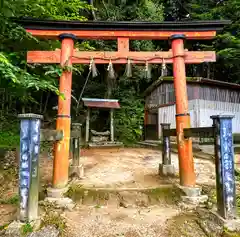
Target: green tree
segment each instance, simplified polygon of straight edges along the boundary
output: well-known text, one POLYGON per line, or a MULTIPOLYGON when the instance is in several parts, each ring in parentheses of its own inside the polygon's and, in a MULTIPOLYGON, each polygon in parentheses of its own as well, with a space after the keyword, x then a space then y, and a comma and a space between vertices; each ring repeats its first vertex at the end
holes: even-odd
POLYGON ((218 35, 213 43, 209 48, 217 51, 218 59, 216 63, 212 69, 213 73, 212 74, 214 78, 219 80, 235 82, 240 83, 240 67, 239 63, 240 57, 240 5, 239 0, 227 0, 229 1, 221 0, 217 1, 211 0, 212 1, 202 0, 191 0, 187 8, 192 10, 190 12, 191 19, 202 20, 213 20, 228 19, 232 21, 232 24, 226 27, 223 32, 218 35))
MULTIPOLYGON (((61 75, 61 70, 58 66, 36 65, 28 65, 26 61, 26 51, 33 49, 53 49, 60 48, 60 43, 57 41, 51 41, 39 40, 26 33, 24 29, 11 21, 12 17, 24 17, 47 18, 70 20, 86 20, 87 18, 83 16, 85 9, 92 9, 86 2, 75 0, 59 0, 24 0, 20 1, 10 0, 1 0, 0 17, 0 87, 5 87, 10 91, 15 93, 19 100, 21 100, 22 104, 33 103, 31 102, 37 103, 38 98, 31 95, 39 94, 38 91, 52 91, 53 93, 58 94, 57 78, 61 75)), ((76 46, 88 46, 85 42, 84 44, 76 46)))
MULTIPOLYGON (((109 98, 114 98, 119 99, 122 108, 116 112, 115 118, 116 136, 122 141, 126 143, 133 143, 141 138, 144 112, 144 103, 142 93, 153 79, 145 77, 145 66, 144 64, 140 66, 132 65, 132 78, 127 78, 125 73, 126 71, 126 65, 115 65, 114 69, 117 75, 115 79, 107 76, 106 67, 98 66, 100 82, 100 85, 104 83, 107 85, 103 96, 109 98)), ((164 20, 163 13, 164 9, 163 4, 155 0, 142 0, 136 1, 112 0, 106 1, 94 1, 94 5, 95 9, 93 18, 97 20, 116 21, 154 21, 160 22, 164 20)), ((147 51, 153 51, 159 49, 158 43, 154 41, 139 40, 130 41, 130 46, 131 50, 140 51, 140 50, 147 51)), ((116 50, 116 41, 98 41, 90 42, 97 50, 116 50)), ((152 74, 158 75, 157 65, 153 69, 152 74)), ((95 94, 88 93, 89 96, 94 96, 95 94)), ((91 82, 88 86, 92 86, 91 82)))

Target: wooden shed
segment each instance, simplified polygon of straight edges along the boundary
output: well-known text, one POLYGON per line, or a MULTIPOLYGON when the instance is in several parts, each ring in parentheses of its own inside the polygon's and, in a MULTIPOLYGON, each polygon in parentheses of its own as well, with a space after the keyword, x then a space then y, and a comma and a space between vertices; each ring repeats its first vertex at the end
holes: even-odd
MULTIPOLYGON (((212 125, 211 115, 226 114, 234 114, 235 116, 233 120, 233 133, 240 133, 240 84, 231 83, 198 77, 188 78, 187 79, 187 88, 189 104, 189 110, 191 118, 191 127, 203 127, 212 125)), ((176 110, 175 105, 175 98, 173 77, 161 77, 150 86, 145 92, 145 115, 144 128, 145 140, 158 140, 161 136, 161 123, 170 123, 172 128, 176 128, 175 117, 176 110)))

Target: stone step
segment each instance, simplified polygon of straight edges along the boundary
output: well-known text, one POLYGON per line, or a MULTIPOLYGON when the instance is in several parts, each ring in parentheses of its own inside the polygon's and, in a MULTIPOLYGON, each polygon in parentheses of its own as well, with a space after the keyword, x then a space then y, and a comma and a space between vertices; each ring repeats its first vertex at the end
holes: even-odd
POLYGON ((156 148, 160 146, 159 144, 147 142, 141 141, 143 142, 138 142, 139 145, 142 145, 148 147, 156 147, 156 148))
POLYGON ((99 148, 103 147, 104 148, 108 148, 112 147, 114 148, 119 147, 123 147, 123 143, 119 142, 109 142, 95 143, 93 142, 88 144, 89 148, 99 148))
POLYGON ((73 185, 69 189, 66 196, 72 199, 75 203, 83 205, 98 206, 104 206, 127 207, 145 207, 153 205, 175 205, 181 198, 181 191, 172 185, 170 184, 162 185, 157 187, 145 188, 104 188, 86 187, 79 185, 73 185))

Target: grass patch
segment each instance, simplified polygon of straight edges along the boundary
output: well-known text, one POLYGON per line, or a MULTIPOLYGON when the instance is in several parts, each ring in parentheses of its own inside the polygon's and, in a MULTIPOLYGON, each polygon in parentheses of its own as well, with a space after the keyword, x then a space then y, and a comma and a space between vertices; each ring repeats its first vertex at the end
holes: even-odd
POLYGON ((41 228, 47 226, 54 226, 59 230, 60 234, 60 236, 63 236, 64 232, 65 234, 66 226, 66 222, 64 218, 58 213, 53 211, 50 211, 48 210, 42 220, 41 227, 41 228))
POLYGON ((3 177, 5 182, 9 182, 7 181, 14 182, 15 180, 16 178, 17 180, 18 175, 17 168, 13 167, 7 168, 5 171, 1 166, 0 168, 0 173, 3 177))
POLYGON ((33 228, 30 223, 28 223, 24 224, 21 228, 21 232, 20 230, 22 236, 26 236, 31 233, 33 232, 33 228))
POLYGON ((0 122, 0 148, 14 148, 19 147, 20 141, 20 134, 19 130, 20 130, 19 120, 14 116, 2 116, 0 122))
POLYGON ((20 136, 18 132, 18 134, 13 131, 9 130, 10 131, 1 131, 0 134, 0 148, 12 148, 19 147, 20 141, 20 136))
POLYGON ((226 229, 224 229, 221 237, 240 237, 240 232, 232 232, 226 229))
POLYGON ((20 198, 19 195, 15 195, 6 199, 2 199, 2 201, 0 198, 0 204, 8 204, 15 205, 19 205, 20 198))
POLYGON ((0 231, 5 230, 7 228, 9 224, 5 224, 0 226, 0 231))

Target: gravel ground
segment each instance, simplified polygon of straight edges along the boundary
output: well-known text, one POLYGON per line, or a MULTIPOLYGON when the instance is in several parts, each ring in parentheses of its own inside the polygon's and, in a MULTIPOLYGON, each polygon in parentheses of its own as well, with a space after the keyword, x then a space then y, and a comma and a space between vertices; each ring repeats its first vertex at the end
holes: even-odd
MULTIPOLYGON (((85 178, 80 183, 86 186, 105 187, 156 187, 167 182, 166 179, 161 179, 158 175, 158 168, 162 156, 161 151, 159 151, 148 149, 143 149, 123 148, 121 149, 96 149, 83 151, 83 155, 82 162, 85 167, 85 178)), ((214 164, 208 160, 195 159, 195 170, 198 184, 215 184, 215 171, 214 164)), ((178 158, 176 154, 172 154, 172 162, 176 169, 176 175, 179 171, 178 158)))
POLYGON ((64 213, 64 216, 67 221, 68 230, 70 230, 67 236, 76 237, 115 237, 119 236, 123 237, 165 237, 164 233, 165 231, 165 222, 175 216, 179 214, 179 210, 169 207, 152 207, 143 209, 139 209, 121 208, 115 209, 107 207, 100 208, 88 207, 87 206, 79 208, 78 212, 70 212, 64 213))
MULTIPOLYGON (((109 206, 99 207, 82 206, 71 212, 65 212, 64 216, 66 219, 69 232, 68 236, 77 237, 160 237, 170 236, 166 232, 170 227, 166 223, 174 223, 173 219, 182 212, 175 206, 158 205, 143 209, 135 208, 118 208, 109 206)), ((81 182, 84 186, 107 187, 122 188, 126 187, 130 188, 149 187, 147 188, 155 187, 166 182, 157 175, 159 163, 161 160, 161 152, 149 149, 125 149, 101 149, 87 150, 83 151, 83 157, 82 161, 85 166, 85 177, 81 182)), ((211 161, 195 159, 195 167, 198 184, 215 184, 214 165, 211 161)), ((176 237, 184 236, 203 237, 205 236, 195 221, 183 222, 181 229, 172 232, 171 236, 176 237), (187 230, 186 226, 191 226, 191 230, 187 230)), ((178 173, 178 156, 172 153, 172 161, 176 168, 176 173, 178 173)))
MULTIPOLYGON (((109 206, 101 207, 81 206, 70 212, 64 212, 63 214, 66 219, 68 228, 68 237, 118 237, 122 236, 129 237, 164 237, 170 235, 166 235, 166 224, 180 214, 180 210, 175 206, 158 205, 142 209, 136 208, 118 208, 109 206)), ((86 186, 104 187, 117 188, 155 188, 167 181, 158 177, 158 167, 161 160, 161 151, 146 149, 122 148, 120 149, 91 149, 82 151, 82 162, 85 166, 85 178, 80 182, 86 186)), ((215 184, 215 170, 214 165, 211 161, 195 159, 195 167, 198 184, 215 184)), ((53 161, 44 156, 40 160, 40 167, 41 185, 45 185, 51 183, 52 175, 52 165, 53 161)), ((176 173, 178 173, 178 159, 176 154, 172 154, 172 161, 176 168, 176 173)), ((187 236, 192 236, 177 233, 172 237, 187 236)), ((201 232, 198 236, 204 236, 201 232)))

